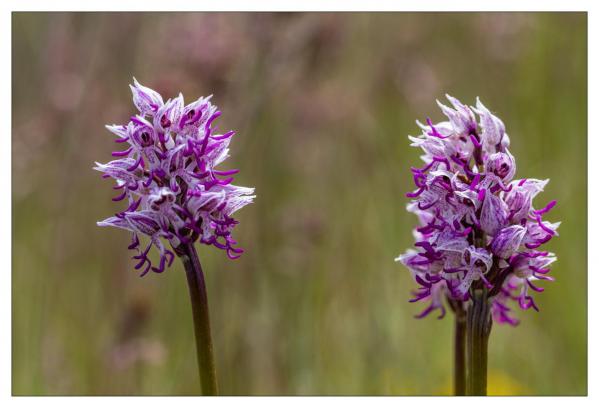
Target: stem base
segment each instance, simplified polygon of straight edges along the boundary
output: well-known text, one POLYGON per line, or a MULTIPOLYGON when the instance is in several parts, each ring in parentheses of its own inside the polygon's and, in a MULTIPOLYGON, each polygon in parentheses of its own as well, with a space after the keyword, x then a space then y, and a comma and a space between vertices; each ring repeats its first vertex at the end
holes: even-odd
POLYGON ((191 301, 194 325, 198 365, 201 385, 203 395, 218 396, 218 389, 210 324, 207 293, 206 289, 204 276, 198 256, 193 243, 176 247, 176 252, 182 260, 186 271, 187 279, 191 301))
POLYGON ((472 300, 467 312, 467 350, 468 370, 467 393, 469 395, 485 396, 487 391, 487 361, 488 341, 492 325, 491 312, 491 306, 486 289, 475 289, 472 300))

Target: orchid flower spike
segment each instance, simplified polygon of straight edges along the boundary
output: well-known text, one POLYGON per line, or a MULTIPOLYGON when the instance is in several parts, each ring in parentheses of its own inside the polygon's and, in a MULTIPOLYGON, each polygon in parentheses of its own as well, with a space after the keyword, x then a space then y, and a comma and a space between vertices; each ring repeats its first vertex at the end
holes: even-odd
POLYGON ((447 120, 435 124, 429 118, 426 125, 417 122, 423 133, 417 137, 408 136, 414 146, 423 150, 424 167, 411 169, 416 189, 406 195, 413 200, 407 206, 408 211, 417 215, 420 223, 414 231, 416 249, 410 249, 396 259, 408 268, 419 287, 410 302, 425 301, 430 303, 417 317, 422 317, 439 308, 441 318, 445 313, 445 300, 467 302, 471 299, 473 290, 486 288, 492 303, 492 314, 494 322, 515 325, 519 322, 511 315, 511 301, 523 309, 538 309, 532 296, 533 292, 543 292, 543 288, 536 285, 540 281, 551 281, 549 265, 557 259, 555 254, 538 249, 556 235, 559 223, 544 221, 542 217, 556 205, 555 200, 538 209, 533 206, 533 200, 544 188, 549 180, 515 179, 516 162, 509 150, 510 141, 502 121, 494 115, 477 99, 476 107, 469 107, 447 94, 451 107, 438 103, 447 120))
POLYGON ((210 102, 211 97, 202 97, 186 105, 181 94, 165 102, 159 93, 138 83, 134 77, 134 84, 130 86, 133 94, 133 102, 138 111, 126 124, 105 126, 118 138, 114 141, 124 146, 123 150, 111 153, 116 159, 105 164, 97 163, 94 169, 103 173, 103 177, 115 179, 118 194, 112 201, 125 201, 127 206, 124 210, 98 223, 99 226, 117 227, 131 232, 132 240, 129 249, 135 251, 136 268, 144 275, 150 270, 160 273, 173 262, 174 255, 167 244, 174 248, 197 241, 224 250, 231 259, 238 258, 243 251, 231 235, 232 230, 238 222, 231 215, 254 200, 253 188, 233 186, 233 176, 239 170, 221 170, 217 168, 229 155, 229 144, 234 132, 217 134, 214 122, 222 113, 210 102), (158 265, 154 266, 148 254, 153 246, 158 250, 159 258, 158 265), (145 248, 140 247, 140 236, 146 236, 149 242, 145 248))

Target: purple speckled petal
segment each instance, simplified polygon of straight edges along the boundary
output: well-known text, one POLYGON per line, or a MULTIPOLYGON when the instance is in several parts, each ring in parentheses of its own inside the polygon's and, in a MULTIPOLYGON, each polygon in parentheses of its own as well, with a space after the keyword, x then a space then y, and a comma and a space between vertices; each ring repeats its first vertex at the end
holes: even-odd
POLYGON ((499 197, 488 192, 485 196, 484 201, 482 205, 480 219, 480 224, 483 231, 488 234, 494 236, 506 223, 508 214, 506 205, 499 197))
POLYGON ((502 229, 494 236, 490 246, 493 253, 497 256, 501 258, 507 259, 519 248, 526 233, 526 228, 520 225, 511 225, 513 226, 506 227, 502 229))
POLYGON ((157 110, 163 105, 163 101, 161 95, 157 92, 151 89, 141 85, 134 77, 134 85, 130 85, 131 90, 133 95, 133 102, 134 104, 142 115, 151 114, 157 110))

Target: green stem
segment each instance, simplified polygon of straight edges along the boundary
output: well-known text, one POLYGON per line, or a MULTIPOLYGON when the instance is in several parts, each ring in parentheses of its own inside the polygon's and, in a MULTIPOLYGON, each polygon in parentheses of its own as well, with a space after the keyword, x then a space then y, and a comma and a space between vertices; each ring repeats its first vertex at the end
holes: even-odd
POLYGON ((467 395, 473 395, 482 396, 486 395, 487 389, 487 355, 488 341, 492 325, 491 312, 491 306, 487 294, 487 289, 475 289, 473 295, 472 300, 467 312, 467 352, 468 368, 467 395))
POLYGON ((203 395, 218 395, 218 390, 211 333, 207 295, 203 271, 193 243, 179 246, 176 251, 182 260, 185 267, 191 301, 195 333, 197 356, 201 386, 203 395))
POLYGON ((466 356, 465 352, 466 334, 466 316, 463 310, 459 310, 455 312, 454 339, 454 395, 458 396, 462 396, 466 395, 466 356))

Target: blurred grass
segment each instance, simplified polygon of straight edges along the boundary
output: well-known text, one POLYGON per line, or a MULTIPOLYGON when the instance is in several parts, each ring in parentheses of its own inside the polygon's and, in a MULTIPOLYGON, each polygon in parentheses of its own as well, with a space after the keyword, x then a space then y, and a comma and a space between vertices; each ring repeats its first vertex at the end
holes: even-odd
POLYGON ((235 263, 214 248, 198 247, 207 275, 220 384, 224 395, 382 394, 413 395, 444 394, 451 379, 451 319, 412 319, 421 306, 406 303, 414 283, 394 258, 411 244, 414 218, 405 212, 404 192, 412 188, 408 167, 418 163, 418 152, 410 147, 406 135, 416 133, 415 118, 442 119, 434 101, 447 92, 471 104, 477 95, 506 122, 520 177, 552 178, 539 203, 559 200, 549 219, 563 221, 559 237, 548 245, 560 257, 553 272, 557 278, 537 300, 542 312, 519 313, 523 323, 517 329, 495 325, 490 344, 490 390, 496 394, 578 395, 587 393, 587 154, 586 13, 513 13, 245 14, 14 13, 13 18, 13 137, 12 142, 13 262, 12 287, 14 395, 195 394, 197 388, 191 317, 183 270, 177 262, 167 273, 138 278, 127 250, 128 234, 96 227, 95 222, 116 212, 109 185, 91 169, 94 161, 109 161, 112 141, 103 124, 124 122, 134 110, 127 85, 133 76, 169 97, 180 91, 190 100, 210 93, 223 112, 220 128, 238 130, 228 165, 242 170, 235 182, 257 187, 257 203, 240 211, 236 238, 248 251, 235 263))

